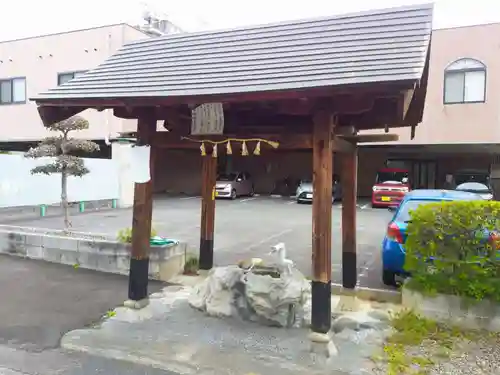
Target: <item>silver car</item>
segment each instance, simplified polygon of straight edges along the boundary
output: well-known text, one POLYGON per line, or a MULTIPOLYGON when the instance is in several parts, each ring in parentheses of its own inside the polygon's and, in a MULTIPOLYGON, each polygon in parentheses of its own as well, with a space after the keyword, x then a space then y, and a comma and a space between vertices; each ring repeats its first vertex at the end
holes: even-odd
POLYGON ((466 182, 459 185, 455 188, 455 190, 460 191, 464 191, 478 194, 482 199, 487 200, 492 200, 494 199, 494 195, 491 187, 488 186, 482 183, 471 181, 470 182, 466 182))
POLYGON ((223 174, 219 175, 216 182, 215 191, 215 198, 226 198, 235 199, 239 196, 254 196, 254 185, 250 175, 245 172, 238 172, 236 173, 231 173, 223 174))
MULTIPOLYGON (((311 180, 301 180, 297 188, 296 193, 296 199, 297 203, 311 203, 313 199, 313 186, 311 180)), ((336 201, 340 201, 342 198, 341 184, 336 178, 333 182, 332 203, 336 201)))

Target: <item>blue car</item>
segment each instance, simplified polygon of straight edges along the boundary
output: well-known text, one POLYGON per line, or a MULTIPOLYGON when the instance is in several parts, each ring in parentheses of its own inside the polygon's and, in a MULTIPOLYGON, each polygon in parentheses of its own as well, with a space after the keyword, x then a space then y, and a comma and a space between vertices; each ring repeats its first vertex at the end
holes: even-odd
POLYGON ((385 285, 396 286, 396 277, 399 276, 403 277, 408 275, 404 272, 405 257, 404 244, 406 240, 408 223, 410 219, 410 211, 415 210, 419 205, 429 203, 444 201, 459 201, 482 200, 477 194, 463 191, 453 191, 428 189, 410 191, 397 207, 393 206, 388 209, 394 211, 394 215, 388 226, 387 231, 382 243, 382 280, 385 285))

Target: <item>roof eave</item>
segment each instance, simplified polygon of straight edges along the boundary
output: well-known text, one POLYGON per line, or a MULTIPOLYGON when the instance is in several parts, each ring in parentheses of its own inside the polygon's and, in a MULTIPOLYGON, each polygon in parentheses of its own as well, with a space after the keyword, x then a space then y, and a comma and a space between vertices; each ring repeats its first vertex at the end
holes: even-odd
MULTIPOLYGON (((30 100, 36 102, 38 106, 38 111, 44 125, 49 126, 57 122, 62 121, 87 109, 99 107, 104 108, 123 107, 136 105, 143 106, 173 106, 185 104, 197 104, 211 102, 229 102, 244 101, 275 100, 303 97, 320 97, 317 92, 319 90, 326 90, 335 89, 337 86, 328 86, 324 87, 313 87, 301 90, 294 89, 245 93, 231 93, 216 95, 196 96, 174 97, 128 97, 74 98, 68 97, 60 98, 48 98, 42 95, 31 97, 30 100)), ((401 87, 414 87, 422 80, 417 79, 389 82, 387 84, 395 84, 394 90, 400 91, 401 87)), ((425 100, 425 87, 416 89, 415 95, 410 106, 407 118, 414 117, 411 113, 418 110, 418 94, 419 90, 423 90, 425 100)), ((342 89, 348 88, 353 90, 374 84, 372 83, 344 85, 342 89)), ((423 74, 427 71, 424 69, 423 74)), ((331 96, 332 92, 328 94, 331 96)))
POLYGON ((422 73, 416 73, 414 78, 408 78, 397 80, 381 82, 366 82, 352 83, 337 85, 328 85, 295 87, 279 89, 270 88, 265 90, 212 93, 193 95, 180 95, 170 96, 166 95, 158 96, 148 96, 140 95, 136 96, 120 95, 114 96, 110 95, 97 97, 79 96, 51 96, 49 91, 29 98, 30 101, 34 101, 39 105, 66 106, 104 106, 109 105, 116 106, 120 105, 123 106, 142 101, 152 101, 156 106, 160 102, 166 105, 179 104, 204 103, 212 101, 221 101, 225 102, 238 101, 252 101, 289 99, 293 97, 298 98, 328 96, 335 95, 335 91, 355 90, 382 84, 387 91, 396 90, 403 88, 412 88, 420 82, 424 69, 422 69, 422 73))
POLYGON ((405 120, 406 126, 410 126, 414 127, 421 123, 423 119, 426 98, 429 73, 431 44, 431 40, 429 40, 428 48, 424 67, 421 78, 417 83, 413 99, 408 110, 407 115, 405 120))
POLYGON ((39 105, 37 109, 40 117, 44 126, 48 127, 58 122, 65 120, 82 112, 89 108, 81 107, 59 107, 47 105, 39 105))

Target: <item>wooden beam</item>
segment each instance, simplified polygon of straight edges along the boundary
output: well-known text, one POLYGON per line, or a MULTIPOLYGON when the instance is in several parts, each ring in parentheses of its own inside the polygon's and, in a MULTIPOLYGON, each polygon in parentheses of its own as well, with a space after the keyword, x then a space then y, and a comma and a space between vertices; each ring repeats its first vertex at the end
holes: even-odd
POLYGON ((353 152, 349 153, 344 153, 340 156, 341 160, 342 207, 342 282, 344 288, 355 289, 357 282, 357 265, 356 242, 356 223, 357 201, 357 168, 358 170, 357 149, 353 152))
MULTIPOLYGON (((225 140, 229 138, 243 139, 260 138, 271 141, 279 142, 279 149, 312 149, 312 138, 311 134, 259 134, 251 133, 249 134, 226 134, 222 135, 188 136, 191 140, 209 140, 217 142, 225 140)), ((158 147, 164 147, 178 149, 194 149, 200 147, 200 143, 181 139, 186 136, 174 132, 158 132, 154 140, 154 144, 158 147)), ((239 147, 239 142, 233 142, 232 145, 235 149, 239 147)), ((261 143, 261 148, 272 147, 261 143)), ((257 141, 251 141, 255 143, 257 141)))
MULTIPOLYGON (((150 239, 151 235, 151 227, 153 203, 152 194, 152 180, 145 183, 135 183, 134 190, 133 215, 132 222, 132 243, 130 267, 129 278, 129 290, 128 294, 129 300, 134 301, 139 304, 135 307, 143 307, 142 301, 147 301, 148 293, 150 239)), ((145 116, 138 120, 138 129, 137 136, 139 145, 151 145, 151 153, 155 147, 151 144, 156 130, 156 119, 152 116, 145 116)), ((150 173, 153 174, 154 164, 154 158, 151 154, 150 161, 150 173)))
POLYGON ((187 106, 184 108, 160 107, 156 106, 151 106, 149 107, 117 107, 113 108, 113 113, 115 117, 126 119, 131 119, 140 118, 145 109, 146 108, 148 112, 153 114, 157 120, 166 120, 171 128, 178 128, 180 129, 185 128, 189 132, 191 121, 191 113, 187 106))
POLYGON ((335 133, 338 137, 341 136, 353 136, 357 134, 357 130, 354 126, 350 125, 348 126, 338 126, 336 129, 335 133))
POLYGON ((217 170, 217 158, 208 155, 202 157, 202 181, 201 185, 202 195, 201 216, 200 235, 199 264, 199 270, 209 270, 213 267, 214 247, 215 210, 215 189, 217 170))
POLYGON ((400 91, 395 96, 382 98, 377 98, 376 103, 372 111, 364 112, 356 114, 350 114, 340 113, 338 125, 341 128, 355 123, 357 130, 363 130, 383 128, 387 125, 390 127, 397 127, 404 126, 404 122, 400 119, 398 111, 399 111, 399 101, 400 91))
MULTIPOLYGON (((201 140, 222 141, 229 138, 243 139, 256 138, 260 138, 279 143, 278 150, 288 150, 313 149, 313 138, 311 134, 251 134, 232 134, 218 135, 196 136, 187 136, 191 139, 196 140, 201 140)), ((184 136, 174 132, 157 132, 154 141, 155 146, 160 148, 179 149, 196 149, 200 147, 200 143, 181 139, 184 136)), ((332 139, 332 147, 334 152, 352 152, 356 146, 356 138, 341 136, 334 136, 332 139)), ((232 142, 233 149, 237 150, 241 145, 237 142, 232 142)), ((261 146, 264 150, 272 147, 262 143, 261 146)), ((252 143, 256 143, 256 141, 249 141, 247 146, 252 143)))
POLYGON ((326 110, 320 110, 314 116, 313 139, 313 173, 312 234, 312 262, 313 276, 311 284, 312 288, 312 305, 311 328, 314 333, 327 334, 331 327, 331 267, 332 225, 332 187, 333 165, 333 145, 332 134, 334 127, 332 114, 326 110))
POLYGON ((399 101, 399 118, 403 121, 405 120, 408 110, 413 99, 414 94, 415 90, 413 89, 407 89, 409 90, 404 90, 399 101))
POLYGON ((334 152, 345 153, 351 153, 356 151, 356 147, 357 147, 355 142, 351 142, 337 136, 333 136, 333 148, 334 152))
MULTIPOLYGON (((243 119, 246 123, 254 121, 254 114, 258 119, 260 114, 266 116, 269 124, 273 123, 272 117, 275 116, 310 116, 316 105, 317 100, 323 101, 328 100, 329 102, 328 108, 332 113, 343 114, 360 114, 372 111, 375 106, 376 95, 357 95, 357 92, 352 94, 344 94, 332 96, 328 98, 296 98, 263 102, 257 102, 247 108, 239 103, 225 106, 226 123, 234 125, 240 123, 243 119)), ((166 120, 176 127, 189 127, 191 120, 191 113, 188 105, 177 107, 173 107, 152 105, 149 111, 153 111, 158 120, 166 120)), ((115 107, 113 110, 115 116, 126 119, 132 119, 140 117, 144 107, 127 107, 115 107)), ((398 100, 398 93, 394 93, 392 99, 398 100)), ((383 98, 387 99, 387 95, 380 94, 383 98)), ((99 107, 100 111, 105 108, 99 107)))
MULTIPOLYGON (((175 132, 160 131, 155 133, 152 143, 156 148, 183 149, 199 149, 200 143, 182 139, 182 137, 188 137, 194 140, 204 140, 221 141, 230 138, 243 139, 256 138, 260 138, 279 143, 278 150, 288 150, 313 149, 313 138, 311 134, 234 134, 217 135, 197 136, 189 136, 175 132)), ((383 142, 396 141, 400 138, 398 134, 379 134, 349 135, 339 134, 332 137, 333 142, 332 146, 334 152, 353 152, 358 143, 383 142)), ((240 146, 238 142, 233 142, 232 146, 234 150, 239 150, 240 146)), ((265 144, 261 144, 262 149, 271 148, 265 144)), ((254 141, 249 141, 247 146, 252 143, 257 143, 254 141)), ((129 136, 135 136, 133 132, 129 136)))
POLYGON ((235 127, 225 127, 225 131, 232 134, 237 133, 256 134, 260 134, 264 135, 265 134, 269 135, 284 134, 288 133, 293 134, 294 128, 286 125, 279 126, 275 125, 269 125, 271 126, 263 125, 251 125, 249 126, 245 125, 243 129, 235 127))
POLYGON ((365 134, 349 136, 343 135, 337 136, 340 138, 350 142, 363 143, 380 142, 384 142, 399 141, 399 135, 397 134, 385 133, 387 134, 365 134))
MULTIPOLYGON (((336 95, 329 98, 328 108, 332 113, 341 114, 357 114, 369 112, 374 108, 375 104, 376 95, 360 95, 355 92, 351 94, 346 94, 336 95)), ((300 115, 309 115, 315 111, 317 100, 324 102, 324 98, 313 99, 303 98, 302 99, 286 100, 282 100, 269 103, 276 113, 300 115)))

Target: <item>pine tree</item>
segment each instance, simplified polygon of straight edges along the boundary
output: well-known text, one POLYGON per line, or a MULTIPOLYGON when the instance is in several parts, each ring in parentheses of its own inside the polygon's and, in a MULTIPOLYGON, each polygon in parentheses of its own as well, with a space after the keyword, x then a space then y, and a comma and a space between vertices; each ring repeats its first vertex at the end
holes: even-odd
POLYGON ((57 136, 47 137, 40 142, 36 148, 31 148, 25 155, 25 157, 35 159, 45 157, 54 157, 49 163, 36 167, 31 170, 31 174, 42 174, 49 175, 59 173, 61 174, 61 203, 64 214, 64 226, 67 230, 71 225, 69 218, 69 208, 67 190, 68 176, 82 177, 90 172, 86 167, 83 159, 75 155, 79 153, 91 153, 99 150, 99 145, 91 141, 72 138, 69 135, 70 132, 88 129, 89 125, 88 121, 78 115, 54 124, 49 127, 50 131, 61 133, 57 136))

